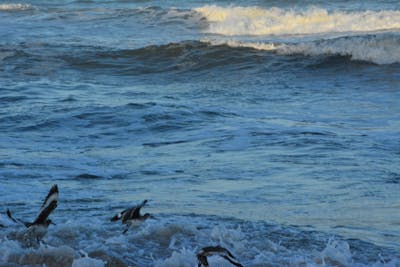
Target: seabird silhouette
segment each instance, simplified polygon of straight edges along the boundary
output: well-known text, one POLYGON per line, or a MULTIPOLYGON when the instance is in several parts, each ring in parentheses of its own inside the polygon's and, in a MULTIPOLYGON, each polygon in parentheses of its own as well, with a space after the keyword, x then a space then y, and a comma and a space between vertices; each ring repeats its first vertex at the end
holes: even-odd
POLYGON ((208 246, 203 248, 197 253, 197 255, 198 267, 204 266, 205 267, 209 267, 209 264, 207 258, 208 256, 212 256, 217 255, 227 260, 232 264, 238 267, 243 267, 236 259, 230 251, 220 246, 208 246))
POLYGON ((32 239, 32 237, 39 241, 43 238, 47 231, 48 226, 53 222, 48 218, 52 211, 57 207, 58 197, 59 192, 58 191, 58 187, 55 183, 51 188, 42 205, 39 214, 33 222, 26 222, 16 218, 15 219, 8 208, 6 214, 13 222, 17 223, 22 224, 28 229, 25 234, 26 238, 32 239))
POLYGON ((116 221, 121 220, 122 224, 126 224, 128 226, 124 231, 125 234, 128 230, 129 226, 133 224, 134 222, 138 222, 143 221, 151 217, 152 217, 148 212, 143 215, 140 214, 140 210, 148 201, 149 200, 145 200, 140 204, 124 210, 113 217, 111 219, 112 222, 116 221))

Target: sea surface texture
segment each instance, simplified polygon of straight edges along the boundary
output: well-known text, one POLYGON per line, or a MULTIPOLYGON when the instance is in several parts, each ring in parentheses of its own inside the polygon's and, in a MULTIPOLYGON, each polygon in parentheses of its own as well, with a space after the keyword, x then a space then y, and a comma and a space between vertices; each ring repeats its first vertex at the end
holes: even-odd
MULTIPOLYGON (((0 266, 197 266, 196 252, 205 246, 220 245, 230 250, 243 266, 274 267, 287 266, 312 267, 317 266, 400 267, 400 3, 396 0, 309 0, 191 1, 169 0, 48 0, 0 1, 0 266), (5 211, 9 208, 18 219, 34 221, 47 192, 54 183, 60 188, 58 207, 50 216, 53 222, 41 242, 25 242, 25 228, 7 219, 5 211), (141 211, 155 216, 123 233, 125 228, 120 222, 111 222, 110 218, 124 209, 139 203, 148 198, 148 204, 141 211)), ((209 257, 210 266, 233 266, 223 258, 209 257)))

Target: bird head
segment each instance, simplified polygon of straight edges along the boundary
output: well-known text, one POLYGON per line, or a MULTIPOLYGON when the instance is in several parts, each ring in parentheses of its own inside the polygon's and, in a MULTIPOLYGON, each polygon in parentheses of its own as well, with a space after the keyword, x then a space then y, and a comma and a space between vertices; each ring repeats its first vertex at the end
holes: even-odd
POLYGON ((51 219, 47 219, 45 222, 45 224, 47 227, 51 224, 56 225, 54 222, 53 223, 51 219))
POLYGON ((149 218, 154 218, 154 216, 150 215, 152 214, 146 213, 143 215, 143 219, 145 220, 149 218))

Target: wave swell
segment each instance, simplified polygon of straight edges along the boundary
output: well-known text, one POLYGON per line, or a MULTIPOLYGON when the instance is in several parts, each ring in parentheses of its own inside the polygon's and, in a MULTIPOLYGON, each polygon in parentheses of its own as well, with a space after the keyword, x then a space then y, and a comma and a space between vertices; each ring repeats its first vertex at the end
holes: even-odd
POLYGON ((342 64, 350 60, 383 65, 400 63, 400 34, 385 33, 355 36, 349 36, 327 39, 310 40, 300 39, 296 42, 282 41, 278 42, 269 40, 256 42, 248 40, 241 41, 233 39, 205 39, 198 41, 185 41, 160 45, 151 45, 136 49, 120 49, 110 50, 104 47, 82 46, 71 46, 44 44, 39 45, 31 44, 25 44, 12 47, 6 46, 0 48, 0 60, 2 52, 4 55, 2 61, 6 67, 0 68, 11 77, 18 75, 33 77, 39 75, 59 73, 65 69, 78 71, 91 72, 99 75, 112 73, 119 76, 146 75, 166 75, 170 78, 170 73, 179 74, 172 77, 176 79, 184 78, 180 74, 191 73, 198 77, 212 69, 214 74, 218 76, 218 71, 225 71, 232 72, 260 68, 259 62, 260 58, 268 59, 265 64, 273 64, 272 57, 277 63, 283 59, 279 56, 302 56, 309 57, 312 61, 306 61, 306 64, 315 64, 313 58, 322 59, 329 57, 340 57, 334 64, 342 64))
POLYGON ((203 16, 208 22, 208 26, 205 31, 209 33, 225 35, 286 35, 313 34, 347 32, 366 32, 397 29, 400 29, 400 10, 365 11, 350 12, 340 11, 329 12, 324 8, 311 7, 303 11, 282 9, 276 7, 267 9, 256 7, 222 7, 214 5, 208 5, 194 9, 203 16))

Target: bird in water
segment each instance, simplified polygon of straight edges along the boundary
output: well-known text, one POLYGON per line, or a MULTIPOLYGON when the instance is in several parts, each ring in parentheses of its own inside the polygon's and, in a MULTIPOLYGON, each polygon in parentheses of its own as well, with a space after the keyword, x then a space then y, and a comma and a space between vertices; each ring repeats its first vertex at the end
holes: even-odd
POLYGON ((57 183, 51 187, 51 188, 48 194, 42 204, 39 214, 33 222, 28 222, 17 219, 12 215, 10 210, 7 208, 6 214, 13 222, 24 225, 28 229, 24 233, 24 239, 30 243, 35 239, 38 243, 42 239, 47 232, 47 228, 53 222, 48 218, 51 213, 57 206, 59 193, 57 183))
POLYGON ((143 214, 145 215, 141 215, 140 211, 143 206, 145 206, 148 201, 149 200, 144 200, 143 202, 138 205, 132 207, 124 210, 113 217, 111 219, 112 222, 116 221, 121 220, 122 224, 126 224, 127 228, 123 231, 123 234, 127 232, 130 226, 136 222, 140 222, 153 217, 148 213, 143 214))
POLYGON ((197 254, 198 267, 204 266, 205 267, 209 267, 209 264, 207 258, 208 256, 212 256, 217 255, 227 260, 232 264, 238 267, 243 267, 236 259, 230 251, 220 246, 206 246, 208 247, 203 247, 197 254))

